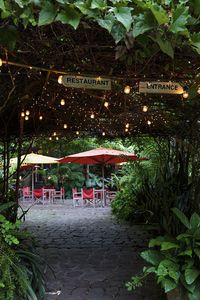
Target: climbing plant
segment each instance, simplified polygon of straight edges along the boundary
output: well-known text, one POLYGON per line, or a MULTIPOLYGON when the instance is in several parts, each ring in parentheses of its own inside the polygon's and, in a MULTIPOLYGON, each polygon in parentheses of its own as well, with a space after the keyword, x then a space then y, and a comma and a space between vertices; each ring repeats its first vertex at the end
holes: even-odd
POLYGON ((18 35, 16 26, 22 25, 26 28, 28 25, 35 26, 44 26, 56 22, 60 22, 68 25, 76 29, 82 21, 92 21, 99 24, 99 26, 107 30, 112 36, 117 44, 123 40, 127 48, 130 49, 136 44, 140 45, 146 55, 150 56, 158 49, 172 58, 174 58, 174 52, 178 49, 182 49, 186 46, 200 54, 200 34, 198 30, 200 11, 200 0, 188 1, 190 0, 180 0, 176 1, 168 0, 161 0, 157 1, 149 0, 88 0, 84 1, 78 0, 74 1, 70 0, 43 1, 45 0, 0 0, 1 19, 6 21, 0 28, 0 43, 9 48, 13 49, 18 35), (150 50, 146 45, 151 44, 150 50), (7 23, 11 18, 12 22, 7 23), (152 46, 152 41, 155 46, 152 46))

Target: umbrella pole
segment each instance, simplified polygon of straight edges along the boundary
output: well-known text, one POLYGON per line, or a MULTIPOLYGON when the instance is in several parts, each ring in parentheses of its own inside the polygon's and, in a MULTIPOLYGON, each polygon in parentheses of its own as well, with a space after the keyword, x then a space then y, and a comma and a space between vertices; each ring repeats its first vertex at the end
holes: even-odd
POLYGON ((105 200, 105 195, 104 182, 104 163, 102 166, 102 182, 103 196, 103 206, 105 206, 106 205, 105 200))
POLYGON ((34 168, 32 168, 32 200, 34 200, 34 168))

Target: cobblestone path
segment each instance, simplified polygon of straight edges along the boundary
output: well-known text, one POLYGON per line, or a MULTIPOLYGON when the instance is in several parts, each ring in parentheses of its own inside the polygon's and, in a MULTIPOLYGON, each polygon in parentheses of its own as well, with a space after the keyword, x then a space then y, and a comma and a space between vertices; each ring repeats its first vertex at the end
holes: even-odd
POLYGON ((110 300, 114 299, 119 300, 159 300, 164 299, 154 282, 149 281, 141 288, 132 293, 127 292, 124 283, 128 281, 132 275, 141 270, 143 261, 139 258, 139 253, 143 248, 150 236, 146 226, 131 226, 119 224, 111 215, 111 208, 73 208, 69 204, 61 206, 44 206, 40 205, 33 207, 27 215, 24 227, 29 229, 36 237, 37 242, 39 246, 38 250, 54 271, 55 277, 49 269, 46 274, 47 280, 47 300, 110 300))

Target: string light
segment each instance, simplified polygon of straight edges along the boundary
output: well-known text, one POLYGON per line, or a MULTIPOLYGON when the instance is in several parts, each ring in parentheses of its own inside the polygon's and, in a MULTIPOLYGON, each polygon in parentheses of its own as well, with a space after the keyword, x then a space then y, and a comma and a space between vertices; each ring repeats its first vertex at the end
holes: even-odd
POLYGON ((104 107, 108 108, 109 104, 106 100, 104 103, 104 107))
POLYGON ((147 112, 148 110, 148 106, 144 105, 142 110, 144 111, 142 112, 147 112))
POLYGON ((28 110, 27 109, 25 113, 28 117, 30 115, 30 111, 28 110))
POLYGON ((56 136, 58 134, 55 132, 54 131, 53 136, 56 136))
POLYGON ((42 120, 43 118, 43 116, 41 114, 39 117, 39 120, 42 120))
POLYGON ((189 95, 187 91, 184 91, 182 95, 184 99, 187 99, 189 95))
POLYGON ((26 114, 25 119, 26 121, 30 119, 29 118, 26 114))
POLYGON ((52 140, 52 137, 49 137, 49 140, 52 140))
POLYGON ((151 121, 149 119, 147 122, 148 125, 151 125, 151 121))
POLYGON ((65 130, 67 128, 67 124, 65 124, 63 126, 65 130))
POLYGON ((94 113, 92 112, 90 116, 91 119, 94 119, 95 117, 94 113))
POLYGON ((105 132, 102 132, 102 136, 105 136, 105 132))
POLYGON ((129 123, 126 123, 125 128, 129 128, 129 123))
POLYGON ((125 128, 125 132, 128 132, 129 129, 127 128, 125 128))
POLYGON ((62 84, 63 75, 62 77, 61 74, 58 78, 58 83, 61 84, 62 84))
POLYGON ((23 110, 21 113, 21 117, 25 117, 25 114, 23 110))
POLYGON ((56 140, 59 140, 59 138, 60 137, 56 136, 56 140))
POLYGON ((0 61, 0 68, 3 64, 3 62, 1 58, 0 61))
POLYGON ((131 89, 131 88, 128 84, 126 87, 125 85, 124 92, 125 94, 129 94, 131 89))
POLYGON ((65 100, 63 99, 61 99, 60 103, 63 107, 65 104, 65 100))
POLYGON ((79 131, 76 131, 76 135, 79 135, 79 131))

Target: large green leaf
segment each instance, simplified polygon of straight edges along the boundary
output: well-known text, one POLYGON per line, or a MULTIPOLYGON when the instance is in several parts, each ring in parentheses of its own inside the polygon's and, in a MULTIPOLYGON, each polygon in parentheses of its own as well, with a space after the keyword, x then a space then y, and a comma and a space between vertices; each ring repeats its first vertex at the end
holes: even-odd
POLYGON ((154 239, 151 239, 149 242, 149 247, 151 247, 160 246, 164 240, 164 237, 163 236, 159 236, 154 239))
POLYGON ((63 10, 57 15, 56 20, 62 22, 63 24, 67 24, 71 25, 74 29, 78 29, 77 28, 80 22, 81 15, 74 9, 70 7, 68 7, 64 10, 63 10))
POLYGON ((132 8, 128 7, 120 7, 118 8, 114 8, 113 11, 116 18, 126 29, 128 31, 130 30, 133 20, 131 13, 132 8))
POLYGON ((187 283, 188 284, 192 284, 197 278, 200 274, 200 270, 199 270, 195 268, 187 268, 185 271, 185 279, 187 283))
POLYGON ((187 26, 187 21, 190 17, 189 11, 189 7, 186 7, 182 5, 178 5, 173 14, 173 20, 171 25, 169 29, 174 33, 177 33, 186 31, 187 29, 186 24, 187 26))
POLYGON ((164 289, 165 293, 167 293, 175 288, 176 288, 177 284, 176 283, 173 279, 169 279, 165 278, 161 281, 161 283, 164 289))
POLYGON ((107 0, 92 0, 91 3, 91 7, 92 9, 96 9, 96 8, 100 10, 104 10, 107 6, 107 0))
POLYGON ((42 9, 39 14, 39 18, 38 23, 39 26, 46 25, 51 23, 55 20, 56 14, 56 8, 51 2, 47 1, 42 9))
POLYGON ((144 12, 144 14, 140 14, 140 15, 134 17, 133 26, 133 36, 136 37, 139 35, 144 33, 156 27, 157 25, 156 21, 154 17, 151 12, 147 11, 148 12, 144 12))
POLYGON ((158 265, 163 259, 164 257, 159 251, 153 250, 146 250, 141 253, 141 257, 148 262, 154 265, 158 265))
POLYGON ((164 251, 162 250, 167 250, 177 248, 179 248, 179 245, 175 243, 169 242, 163 242, 161 245, 161 250, 164 251))
POLYGON ((1 45, 6 48, 10 50, 13 50, 15 47, 17 39, 18 33, 15 27, 13 26, 5 26, 0 28, 0 45, 1 45))
POLYGON ((200 217, 196 212, 194 213, 193 213, 190 219, 190 223, 192 228, 196 228, 200 227, 200 217))
POLYGON ((119 22, 118 24, 114 24, 111 31, 111 35, 112 35, 116 43, 117 43, 124 38, 125 34, 126 34, 126 30, 123 25, 122 26, 119 22))
POLYGON ((0 10, 1 8, 4 12, 6 10, 4 2, 4 0, 0 0, 0 10))
POLYGON ((195 33, 191 35, 191 44, 193 47, 198 53, 199 55, 200 53, 200 32, 196 33, 195 33))
POLYGON ((169 22, 169 17, 166 10, 160 5, 159 4, 155 4, 149 3, 148 5, 150 9, 158 23, 160 25, 164 24, 169 22))
POLYGON ((106 28, 104 29, 108 30, 109 34, 111 32, 113 25, 115 21, 114 17, 111 15, 106 16, 104 19, 97 19, 98 24, 103 28, 106 28))
POLYGON ((174 57, 174 50, 170 41, 166 39, 165 39, 159 34, 157 34, 156 37, 151 37, 159 46, 163 53, 167 54, 169 56, 173 59, 174 57))
POLYGON ((188 219, 184 213, 177 208, 172 208, 173 213, 174 213, 179 220, 186 228, 190 229, 191 227, 190 223, 188 219))

